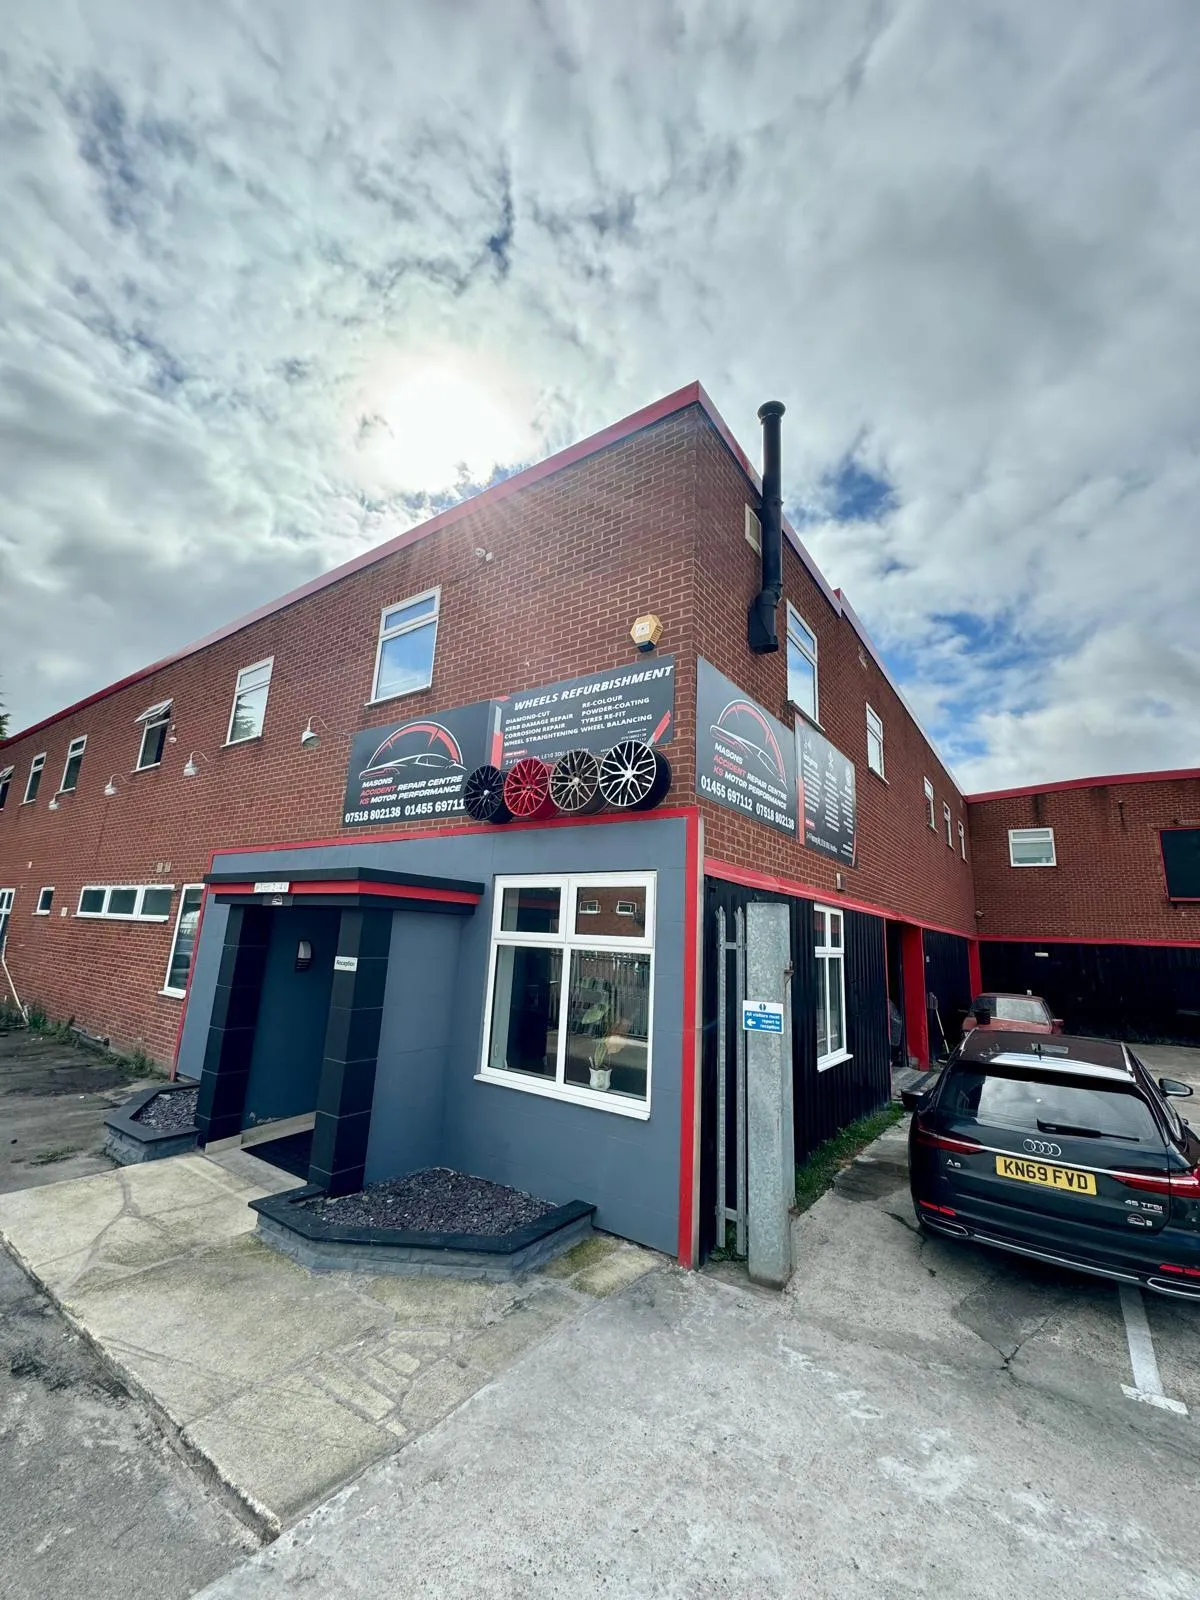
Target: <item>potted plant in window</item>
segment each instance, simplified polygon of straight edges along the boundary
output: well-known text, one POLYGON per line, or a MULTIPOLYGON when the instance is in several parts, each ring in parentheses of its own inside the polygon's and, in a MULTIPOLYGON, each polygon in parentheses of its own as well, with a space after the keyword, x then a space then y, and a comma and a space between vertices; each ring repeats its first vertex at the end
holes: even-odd
POLYGON ((610 1089, 612 1068, 610 1059, 620 1047, 628 1031, 628 1021, 610 1006, 606 1010, 601 1032, 595 1039, 589 1060, 589 1088, 606 1091, 610 1089))

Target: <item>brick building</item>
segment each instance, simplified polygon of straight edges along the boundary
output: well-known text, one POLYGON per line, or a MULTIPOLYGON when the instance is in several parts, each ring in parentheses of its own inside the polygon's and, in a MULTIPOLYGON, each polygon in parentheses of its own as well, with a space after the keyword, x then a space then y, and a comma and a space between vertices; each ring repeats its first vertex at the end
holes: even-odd
MULTIPOLYGON (((749 899, 781 899, 791 907, 797 1151, 886 1098, 894 1059, 940 1052, 981 981, 979 930, 990 962, 1003 934, 1042 934, 1038 904, 1018 901, 1032 877, 994 864, 1012 797, 966 801, 908 709, 844 596, 830 588, 786 522, 778 550, 770 496, 699 385, 692 385, 0 745, 0 922, 6 924, 2 981, 28 1002, 200 1079, 202 1132, 210 1142, 312 1128, 311 1178, 336 1191, 439 1160, 556 1198, 594 1201, 600 1225, 694 1260, 714 1234, 718 963, 718 912, 731 930, 749 899), (618 782, 585 804, 539 802, 503 825, 466 810, 475 775, 532 758, 555 770, 571 750, 601 758, 615 746, 654 775, 636 807, 618 782), (751 648, 747 609, 766 605, 780 648, 751 648), (630 625, 649 614, 662 625, 655 649, 638 652, 630 625)), ((1084 880, 1062 874, 1048 915, 1066 940, 1084 880)), ((1160 911, 1145 937, 1193 926, 1160 911)))

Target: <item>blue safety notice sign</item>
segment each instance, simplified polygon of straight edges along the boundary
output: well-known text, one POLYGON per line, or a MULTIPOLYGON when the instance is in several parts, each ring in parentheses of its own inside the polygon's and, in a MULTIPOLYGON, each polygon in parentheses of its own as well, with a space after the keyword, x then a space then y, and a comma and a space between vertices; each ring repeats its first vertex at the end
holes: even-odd
POLYGON ((742 1004, 742 1028, 746 1031, 757 1031, 783 1034, 783 1007, 781 1003, 762 1001, 744 1000, 742 1004))

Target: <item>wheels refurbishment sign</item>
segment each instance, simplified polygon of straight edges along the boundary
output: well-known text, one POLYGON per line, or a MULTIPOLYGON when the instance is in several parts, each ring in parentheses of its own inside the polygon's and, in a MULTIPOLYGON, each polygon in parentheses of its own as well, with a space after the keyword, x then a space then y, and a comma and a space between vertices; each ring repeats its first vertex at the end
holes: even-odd
POLYGON ((503 768, 528 755, 550 763, 574 748, 600 754, 626 738, 661 746, 673 736, 675 659, 667 655, 648 663, 564 681, 519 694, 360 731, 352 741, 343 810, 344 826, 375 826, 387 822, 463 816, 462 787, 468 773, 487 762, 503 768))
POLYGON ((795 735, 703 659, 699 659, 697 686, 697 784, 700 793, 717 803, 793 837, 798 836, 798 797, 795 735))
POLYGON ((795 737, 798 754, 801 805, 804 821, 804 844, 845 866, 856 866, 856 781, 854 764, 809 724, 798 722, 795 737))

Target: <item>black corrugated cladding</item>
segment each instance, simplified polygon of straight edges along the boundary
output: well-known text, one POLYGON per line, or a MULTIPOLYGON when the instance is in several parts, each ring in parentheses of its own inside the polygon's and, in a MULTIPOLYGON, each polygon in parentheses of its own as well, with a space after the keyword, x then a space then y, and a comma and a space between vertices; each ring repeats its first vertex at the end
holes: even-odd
POLYGON ((1067 1031, 1140 1041, 1200 1045, 1200 947, 1186 947, 986 941, 981 942, 981 971, 984 988, 1022 993, 1028 990, 1045 998, 1055 1015, 1063 1018, 1067 1031))
POLYGON ((968 940, 960 936, 928 929, 924 931, 925 979, 927 996, 935 996, 937 1001, 936 1016, 932 1005, 929 1009, 929 1041, 933 1056, 944 1057, 961 1039, 961 1025, 973 997, 971 993, 968 940))
MULTIPOLYGON (((847 1043, 853 1058, 818 1074, 816 1063, 816 973, 812 902, 707 878, 705 884, 704 1038, 701 1091, 701 1256, 707 1255, 715 1243, 717 1072, 717 908, 725 909, 727 939, 733 941, 735 910, 751 903, 780 903, 789 906, 794 973, 792 983, 793 1075, 796 1159, 800 1160, 848 1123, 880 1107, 890 1098, 891 1088, 884 919, 846 909, 844 919, 847 1043)), ((726 1067, 731 1085, 740 1018, 736 1004, 734 957, 727 953, 726 1067)), ((735 1199, 736 1105, 731 1091, 726 1105, 727 1205, 735 1199)))

